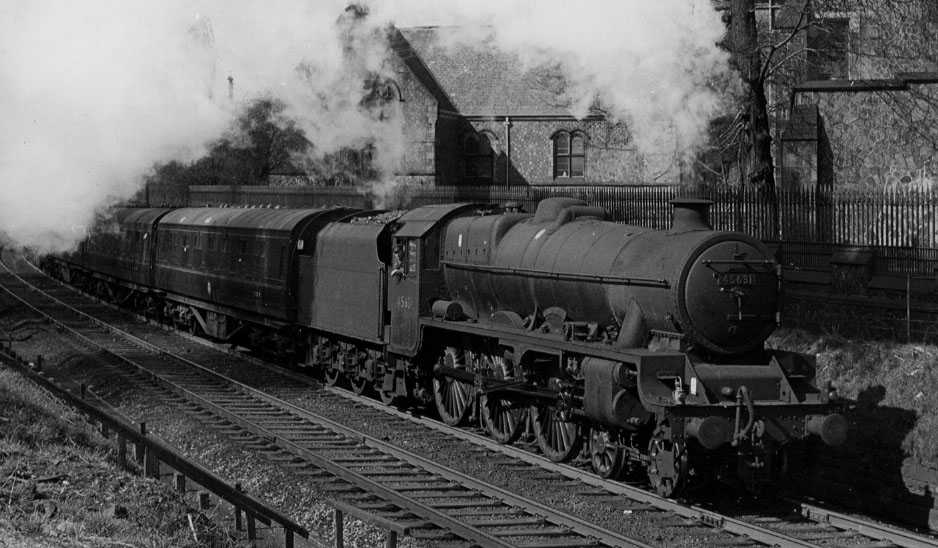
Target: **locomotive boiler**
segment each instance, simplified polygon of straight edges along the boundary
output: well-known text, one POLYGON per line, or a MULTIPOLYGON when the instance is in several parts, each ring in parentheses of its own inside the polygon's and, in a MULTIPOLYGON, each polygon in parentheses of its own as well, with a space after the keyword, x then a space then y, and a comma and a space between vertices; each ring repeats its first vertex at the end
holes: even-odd
POLYGON ((601 221, 605 212, 573 199, 550 199, 543 201, 534 217, 497 215, 456 219, 447 227, 445 247, 447 288, 468 315, 485 321, 498 311, 517 311, 530 318, 540 314, 557 325, 570 321, 613 338, 614 346, 621 348, 645 346, 650 333, 686 348, 716 354, 739 354, 758 349, 776 326, 778 299, 776 262, 762 243, 743 234, 710 231, 705 218, 706 201, 682 200, 674 202, 674 224, 668 232, 601 221))
POLYGON ((675 200, 671 228, 660 230, 608 222, 603 210, 571 198, 543 199, 533 214, 478 204, 442 204, 389 213, 342 208, 286 210, 208 208, 121 210, 115 216, 118 229, 94 236, 75 253, 49 261, 54 273, 102 297, 213 339, 249 346, 322 375, 329 384, 349 383, 356 392, 378 394, 385 403, 430 405, 451 426, 477 420, 493 438, 505 444, 532 434, 546 457, 563 462, 586 452, 598 474, 609 478, 644 472, 659 493, 672 496, 708 477, 742 483, 751 489, 777 483, 798 453, 819 444, 838 445, 846 437, 846 422, 816 383, 810 357, 763 348, 778 319, 780 271, 768 248, 745 234, 711 230, 707 218, 708 201, 675 200))

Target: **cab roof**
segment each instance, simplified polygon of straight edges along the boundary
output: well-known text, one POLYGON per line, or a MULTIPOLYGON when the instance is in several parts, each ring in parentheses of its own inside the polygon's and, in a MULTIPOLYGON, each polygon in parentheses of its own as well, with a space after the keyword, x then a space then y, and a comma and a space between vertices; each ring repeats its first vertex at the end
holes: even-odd
POLYGON ((461 211, 469 209, 477 209, 484 206, 476 203, 458 203, 452 204, 431 205, 420 207, 410 211, 397 220, 404 225, 395 233, 395 237, 421 237, 438 223, 450 216, 461 211))
POLYGON ((337 208, 301 209, 236 208, 183 208, 172 211, 160 220, 160 226, 195 227, 211 226, 238 229, 248 229, 268 231, 291 231, 304 220, 314 215, 332 211, 337 208))

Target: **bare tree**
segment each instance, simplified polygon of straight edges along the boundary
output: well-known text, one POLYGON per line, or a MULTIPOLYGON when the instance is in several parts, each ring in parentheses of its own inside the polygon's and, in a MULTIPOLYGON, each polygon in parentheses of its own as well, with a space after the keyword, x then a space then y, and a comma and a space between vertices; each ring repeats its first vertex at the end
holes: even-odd
MULTIPOLYGON (((778 213, 772 138, 772 122, 769 111, 770 107, 767 95, 767 84, 796 54, 792 45, 794 40, 808 25, 808 3, 804 2, 800 8, 797 19, 788 32, 780 36, 770 33, 761 34, 757 21, 755 0, 730 0, 729 11, 729 28, 727 46, 731 54, 731 63, 740 74, 744 87, 743 95, 739 110, 733 122, 723 129, 721 146, 725 149, 735 148, 740 187, 749 186, 756 187, 772 208, 772 231, 777 233, 778 213)), ((726 173, 725 166, 721 173, 726 173)))

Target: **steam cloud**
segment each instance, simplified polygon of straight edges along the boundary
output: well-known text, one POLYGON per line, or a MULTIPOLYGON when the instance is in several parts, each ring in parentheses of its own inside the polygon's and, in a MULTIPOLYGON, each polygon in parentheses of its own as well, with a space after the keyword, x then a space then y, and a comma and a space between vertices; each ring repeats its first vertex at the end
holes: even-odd
POLYGON ((97 212, 134 194, 155 162, 196 159, 229 126, 242 102, 263 94, 281 98, 320 154, 373 141, 379 168, 390 174, 403 153, 399 115, 378 117, 359 107, 365 76, 387 71, 385 25, 410 26, 440 24, 464 26, 467 30, 452 34, 454 42, 482 40, 517 54, 523 65, 559 64, 567 79, 566 93, 576 114, 584 114, 598 93, 613 115, 628 123, 641 151, 690 151, 701 143, 706 121, 720 110, 720 96, 712 83, 730 81, 725 55, 714 46, 725 30, 708 0, 600 0, 578 3, 544 0, 520 2, 434 2, 426 0, 389 0, 370 4, 372 14, 359 25, 342 16, 345 0, 285 0, 261 3, 214 0, 100 1, 35 0, 0 4, 0 240, 48 252, 68 249, 82 239, 97 212), (235 101, 228 100, 228 75, 235 77, 235 101))

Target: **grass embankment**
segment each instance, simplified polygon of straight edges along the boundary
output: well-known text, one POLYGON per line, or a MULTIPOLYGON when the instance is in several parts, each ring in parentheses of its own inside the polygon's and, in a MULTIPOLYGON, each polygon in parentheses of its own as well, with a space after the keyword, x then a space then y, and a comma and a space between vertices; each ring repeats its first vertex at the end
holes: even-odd
POLYGON ((223 535, 208 518, 191 508, 168 484, 142 478, 118 468, 105 441, 96 436, 82 418, 18 375, 0 365, 0 546, 136 546, 159 547, 199 546, 190 527, 190 517, 196 533, 203 542, 212 536, 223 535))
POLYGON ((853 427, 851 434, 861 446, 888 451, 901 451, 921 464, 938 469, 938 362, 938 346, 849 339, 833 334, 819 334, 797 329, 779 329, 769 340, 769 346, 817 356, 818 380, 820 384, 830 380, 841 395, 859 402, 850 417, 853 427))

